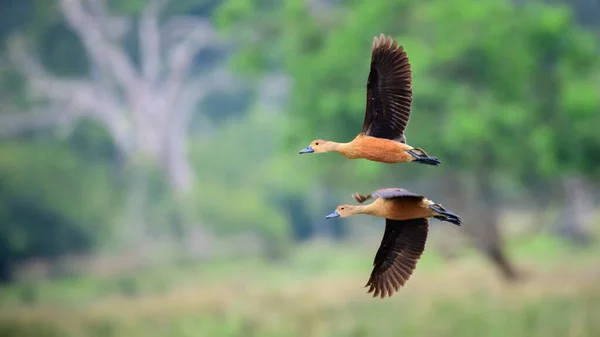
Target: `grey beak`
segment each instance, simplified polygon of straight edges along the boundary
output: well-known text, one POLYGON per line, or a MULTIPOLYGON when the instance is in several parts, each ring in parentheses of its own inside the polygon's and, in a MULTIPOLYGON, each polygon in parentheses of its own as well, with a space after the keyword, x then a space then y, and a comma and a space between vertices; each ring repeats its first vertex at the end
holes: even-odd
POLYGON ((340 217, 340 215, 337 211, 337 210, 332 213, 326 216, 326 219, 335 218, 340 217))
POLYGON ((308 146, 304 149, 300 151, 299 150, 299 154, 312 153, 314 152, 314 150, 311 146, 310 144, 309 146, 308 146))

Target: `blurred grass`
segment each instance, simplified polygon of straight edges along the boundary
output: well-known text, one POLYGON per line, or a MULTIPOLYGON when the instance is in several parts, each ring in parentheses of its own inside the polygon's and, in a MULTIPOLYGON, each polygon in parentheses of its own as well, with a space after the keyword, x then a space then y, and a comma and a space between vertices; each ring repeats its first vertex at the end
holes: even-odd
POLYGON ((362 287, 367 280, 375 248, 374 242, 339 245, 317 243, 296 247, 289 260, 278 264, 270 264, 251 257, 201 263, 184 263, 138 271, 116 277, 96 278, 83 277, 2 288, 0 294, 0 336, 344 336, 522 336, 600 336, 600 262, 597 258, 600 249, 572 250, 551 237, 538 236, 527 240, 511 240, 510 251, 528 277, 517 284, 506 284, 499 280, 495 270, 479 255, 470 250, 458 259, 445 262, 432 250, 426 251, 411 281, 395 296, 387 300, 372 299, 362 287))

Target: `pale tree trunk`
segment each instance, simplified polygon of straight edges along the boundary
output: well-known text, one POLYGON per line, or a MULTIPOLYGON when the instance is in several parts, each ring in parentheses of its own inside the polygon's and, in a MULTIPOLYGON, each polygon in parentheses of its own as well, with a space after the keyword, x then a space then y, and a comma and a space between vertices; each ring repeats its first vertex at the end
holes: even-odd
POLYGON ((595 204, 592 196, 590 185, 585 179, 580 176, 565 176, 560 179, 562 191, 563 206, 559 217, 554 227, 555 232, 562 237, 578 245, 586 245, 593 241, 591 223, 595 204))
MULTIPOLYGON (((443 205, 448 209, 458 214, 463 218, 467 218, 466 213, 469 208, 467 198, 468 194, 464 187, 464 182, 457 172, 448 172, 441 177, 439 185, 442 189, 444 196, 443 205)), ((463 235, 461 235, 463 228, 455 226, 447 226, 450 224, 444 223, 444 225, 436 226, 432 228, 432 235, 435 249, 439 252, 442 257, 448 260, 452 260, 457 257, 459 251, 465 244, 463 235)))
POLYGON ((445 196, 443 205, 461 215, 463 222, 460 227, 440 226, 435 229, 436 242, 435 247, 446 259, 452 259, 456 256, 459 249, 469 241, 493 263, 494 267, 498 269, 506 280, 512 280, 517 277, 517 273, 506 255, 499 225, 499 213, 491 181, 490 172, 482 165, 472 179, 468 179, 455 172, 449 172, 444 175, 441 185, 445 196), (471 189, 472 184, 475 188, 471 189))
POLYGON ((499 270, 504 278, 509 281, 516 280, 519 276, 513 265, 509 260, 504 247, 504 243, 499 226, 499 210, 492 184, 491 172, 483 167, 476 172, 475 176, 477 196, 480 201, 476 206, 474 212, 473 221, 465 224, 466 233, 474 239, 475 244, 492 262, 499 270))

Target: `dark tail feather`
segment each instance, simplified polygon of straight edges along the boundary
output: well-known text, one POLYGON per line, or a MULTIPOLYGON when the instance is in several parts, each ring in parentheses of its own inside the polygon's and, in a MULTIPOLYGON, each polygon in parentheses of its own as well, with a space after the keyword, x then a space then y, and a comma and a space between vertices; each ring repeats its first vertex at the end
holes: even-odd
POLYGON ((424 155, 419 154, 412 150, 409 150, 408 153, 412 155, 415 159, 413 162, 417 162, 417 163, 430 165, 434 166, 438 166, 441 165, 441 161, 435 157, 424 155))
POLYGON ((434 216, 434 218, 439 219, 437 220, 449 222, 459 226, 461 225, 461 219, 456 217, 442 216, 434 216))
POLYGON ((420 158, 413 161, 421 164, 425 164, 435 166, 439 166, 441 165, 441 161, 434 157, 428 157, 424 158, 420 158))
POLYGON ((436 212, 440 214, 440 215, 433 217, 439 220, 449 222, 454 224, 460 226, 462 222, 461 218, 457 215, 453 213, 448 211, 440 204, 433 204, 428 207, 436 212))
POLYGON ((372 195, 362 195, 358 193, 354 193, 356 194, 353 194, 353 197, 357 202, 362 203, 372 197, 370 196, 372 195))

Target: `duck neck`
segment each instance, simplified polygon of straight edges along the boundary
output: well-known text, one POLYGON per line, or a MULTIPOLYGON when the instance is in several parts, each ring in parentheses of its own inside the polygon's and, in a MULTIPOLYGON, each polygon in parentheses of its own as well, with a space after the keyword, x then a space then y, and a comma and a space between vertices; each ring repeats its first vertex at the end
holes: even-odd
POLYGON ((349 154, 350 150, 350 143, 346 143, 330 142, 330 151, 338 152, 339 153, 345 156, 346 156, 349 154))
POLYGON ((354 212, 354 214, 361 214, 374 215, 374 210, 373 203, 366 205, 355 205, 354 212))

